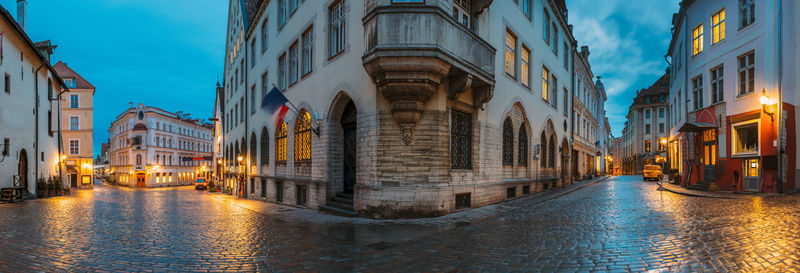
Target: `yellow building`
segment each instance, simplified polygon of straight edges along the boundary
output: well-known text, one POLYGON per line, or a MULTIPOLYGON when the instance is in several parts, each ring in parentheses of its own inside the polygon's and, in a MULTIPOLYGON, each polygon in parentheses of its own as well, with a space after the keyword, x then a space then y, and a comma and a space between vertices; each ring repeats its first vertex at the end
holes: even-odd
POLYGON ((61 112, 60 118, 61 122, 63 150, 64 154, 66 181, 72 188, 93 188, 93 96, 95 92, 95 87, 64 63, 60 61, 53 66, 70 90, 62 95, 61 112))

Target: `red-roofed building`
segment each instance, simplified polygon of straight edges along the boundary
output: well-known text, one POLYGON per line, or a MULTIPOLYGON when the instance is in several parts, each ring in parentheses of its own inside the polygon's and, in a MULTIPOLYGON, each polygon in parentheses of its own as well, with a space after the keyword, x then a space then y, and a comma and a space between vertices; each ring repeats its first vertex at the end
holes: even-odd
POLYGON ((61 113, 60 117, 62 132, 62 139, 66 161, 66 176, 68 184, 73 188, 93 188, 93 96, 95 92, 95 87, 79 74, 63 62, 59 61, 53 66, 70 90, 62 95, 61 113))

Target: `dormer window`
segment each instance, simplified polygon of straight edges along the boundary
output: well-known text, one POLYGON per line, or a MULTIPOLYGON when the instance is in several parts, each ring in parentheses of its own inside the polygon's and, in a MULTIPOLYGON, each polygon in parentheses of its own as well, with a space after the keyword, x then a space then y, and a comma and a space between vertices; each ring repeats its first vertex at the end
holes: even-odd
POLYGON ((70 77, 68 78, 64 78, 65 85, 69 88, 76 88, 76 83, 75 78, 70 77))
POLYGON ((453 19, 457 22, 468 28, 470 27, 470 14, 469 16, 470 5, 469 0, 454 0, 453 19))

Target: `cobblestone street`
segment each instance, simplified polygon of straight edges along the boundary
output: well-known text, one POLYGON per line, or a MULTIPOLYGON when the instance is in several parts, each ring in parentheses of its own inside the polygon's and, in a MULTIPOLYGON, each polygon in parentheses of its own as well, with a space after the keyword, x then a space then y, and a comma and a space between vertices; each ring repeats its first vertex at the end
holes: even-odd
POLYGON ((745 199, 726 199, 691 197, 657 190, 655 182, 641 182, 640 176, 615 177, 568 192, 557 190, 435 219, 395 221, 354 220, 319 214, 313 211, 210 194, 186 187, 139 190, 98 185, 94 190, 75 191, 72 196, 52 198, 0 205, 0 272, 41 271, 346 271, 386 272, 391 271, 552 271, 575 272, 600 271, 796 271, 800 261, 800 195, 745 199), (311 222, 302 217, 320 217, 311 222))

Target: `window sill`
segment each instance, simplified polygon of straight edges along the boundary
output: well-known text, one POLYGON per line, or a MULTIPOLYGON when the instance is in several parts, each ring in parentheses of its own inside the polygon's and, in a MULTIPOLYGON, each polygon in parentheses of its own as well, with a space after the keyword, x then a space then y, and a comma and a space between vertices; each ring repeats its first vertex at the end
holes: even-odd
POLYGON ((759 156, 759 152, 755 152, 753 153, 746 153, 732 154, 731 157, 734 158, 754 157, 758 157, 759 156))
POLYGON ((749 92, 737 95, 736 98, 736 100, 740 100, 755 94, 757 93, 755 91, 751 91, 749 92))
POLYGON ((344 49, 334 54, 329 57, 328 56, 328 61, 331 62, 333 60, 337 58, 345 52, 345 50, 344 49))

